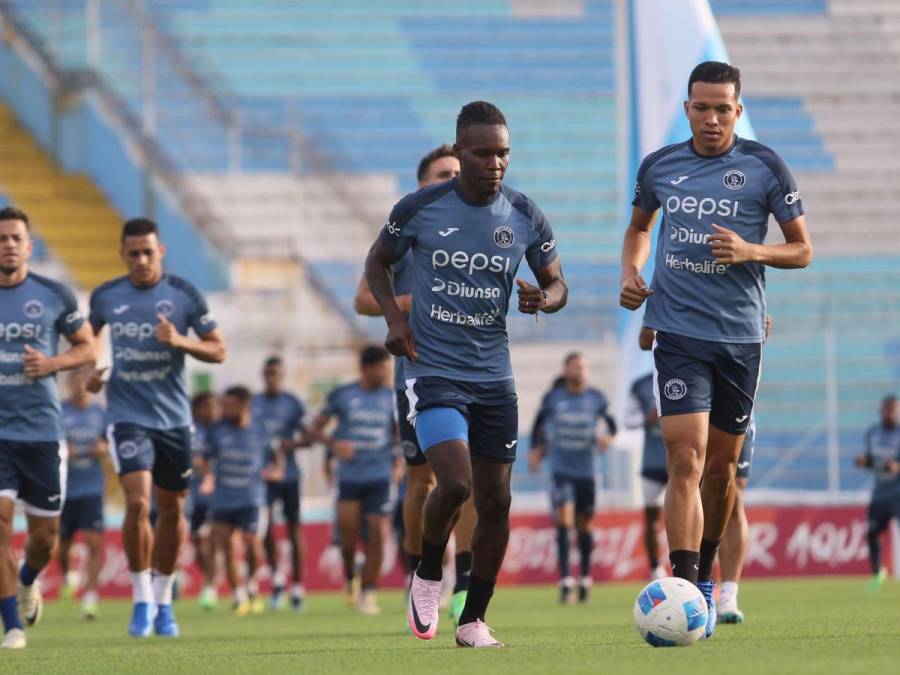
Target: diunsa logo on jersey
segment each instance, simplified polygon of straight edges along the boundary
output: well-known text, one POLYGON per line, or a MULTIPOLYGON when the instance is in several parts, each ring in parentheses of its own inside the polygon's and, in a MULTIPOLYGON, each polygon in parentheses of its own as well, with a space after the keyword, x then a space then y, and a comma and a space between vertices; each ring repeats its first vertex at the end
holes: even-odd
POLYGON ((503 225, 498 227, 494 232, 493 238, 497 246, 503 249, 510 248, 514 242, 514 234, 512 229, 508 226, 503 225))
POLYGON ((174 305, 172 301, 167 299, 163 299, 158 301, 155 305, 155 309, 157 313, 167 317, 171 316, 174 311, 174 305))
POLYGON ((730 190, 735 191, 742 189, 746 182, 746 176, 742 171, 735 169, 726 172, 723 177, 723 183, 726 188, 730 190))
POLYGON ((664 395, 670 400, 680 400, 687 394, 687 387, 683 380, 675 378, 667 381, 664 387, 664 395))
POLYGON ((44 312, 44 308, 41 302, 37 300, 29 300, 24 304, 23 309, 25 316, 31 319, 35 319, 41 316, 44 312))

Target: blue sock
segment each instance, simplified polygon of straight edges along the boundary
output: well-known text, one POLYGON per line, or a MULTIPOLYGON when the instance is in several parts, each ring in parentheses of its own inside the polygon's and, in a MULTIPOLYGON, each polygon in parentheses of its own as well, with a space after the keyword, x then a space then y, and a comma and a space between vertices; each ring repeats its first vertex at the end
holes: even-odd
POLYGON ((14 595, 0 599, 0 615, 2 619, 4 627, 4 633, 14 628, 22 629, 23 628, 19 618, 17 606, 17 597, 14 595))
POLYGON ((20 570, 20 580, 23 585, 27 586, 31 586, 34 582, 41 570, 35 570, 29 566, 26 560, 24 561, 20 570))

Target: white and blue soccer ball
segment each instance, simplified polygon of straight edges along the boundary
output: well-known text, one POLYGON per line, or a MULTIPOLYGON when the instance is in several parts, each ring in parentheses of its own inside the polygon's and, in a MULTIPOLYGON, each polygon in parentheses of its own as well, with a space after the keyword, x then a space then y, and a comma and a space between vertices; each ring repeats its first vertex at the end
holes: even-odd
POLYGON ((689 646, 704 636, 708 613, 706 601, 698 588, 686 580, 674 577, 665 577, 651 582, 640 591, 634 606, 634 618, 637 630, 647 643, 655 647, 689 646))

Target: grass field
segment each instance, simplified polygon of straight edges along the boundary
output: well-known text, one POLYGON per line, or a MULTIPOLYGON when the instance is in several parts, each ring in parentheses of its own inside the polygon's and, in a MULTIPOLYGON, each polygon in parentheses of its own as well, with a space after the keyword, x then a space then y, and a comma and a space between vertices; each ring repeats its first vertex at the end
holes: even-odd
POLYGON ((741 605, 748 618, 742 626, 720 626, 712 641, 687 648, 653 649, 642 642, 632 626, 631 611, 638 584, 597 586, 589 606, 560 607, 555 601, 555 588, 499 588, 488 618, 506 650, 463 650, 455 648, 449 620, 444 622, 437 637, 429 643, 417 641, 406 631, 402 595, 395 592, 382 594, 383 615, 375 618, 363 617, 345 608, 337 595, 311 595, 306 614, 295 615, 287 611, 237 619, 224 610, 205 613, 191 601, 182 601, 177 609, 183 635, 179 640, 132 640, 124 634, 130 605, 120 601, 103 603, 101 619, 90 624, 79 619, 76 605, 48 603, 42 624, 28 631, 29 646, 24 652, 0 652, 0 672, 7 673, 211 673, 433 673, 553 673, 586 672, 675 674, 718 673, 724 675, 794 673, 894 673, 900 660, 900 584, 889 582, 878 596, 866 595, 862 579, 808 579, 746 582, 741 587, 741 605))

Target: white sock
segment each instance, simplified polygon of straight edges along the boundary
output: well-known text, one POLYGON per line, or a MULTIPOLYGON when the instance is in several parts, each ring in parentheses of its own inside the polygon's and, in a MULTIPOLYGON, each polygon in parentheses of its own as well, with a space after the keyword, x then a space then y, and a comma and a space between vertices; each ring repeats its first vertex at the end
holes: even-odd
POLYGON ((247 581, 247 590, 250 596, 254 597, 258 595, 258 584, 254 576, 247 581))
POLYGON ((208 584, 203 586, 202 592, 205 593, 210 593, 215 594, 216 590, 214 586, 208 584))
POLYGON ((295 596, 301 597, 305 596, 305 586, 301 583, 296 583, 293 585, 292 594, 295 596))
POLYGON ((170 575, 157 574, 153 579, 153 589, 155 600, 158 605, 172 605, 172 592, 175 576, 174 574, 170 575))
POLYGON ((736 601, 738 592, 738 583, 733 581, 726 581, 721 584, 721 597, 733 597, 736 601))
POLYGON ((98 595, 96 591, 91 590, 84 592, 83 599, 83 604, 93 604, 97 603, 98 599, 98 595))
POLYGON ((284 587, 286 582, 284 573, 278 570, 273 574, 272 581, 273 586, 280 587, 284 587))
POLYGON ((234 590, 234 599, 237 604, 242 604, 248 601, 248 597, 246 589, 242 586, 240 586, 234 590))
POLYGON ((151 571, 148 569, 143 571, 131 574, 132 578, 133 594, 133 603, 154 603, 154 591, 151 571))

